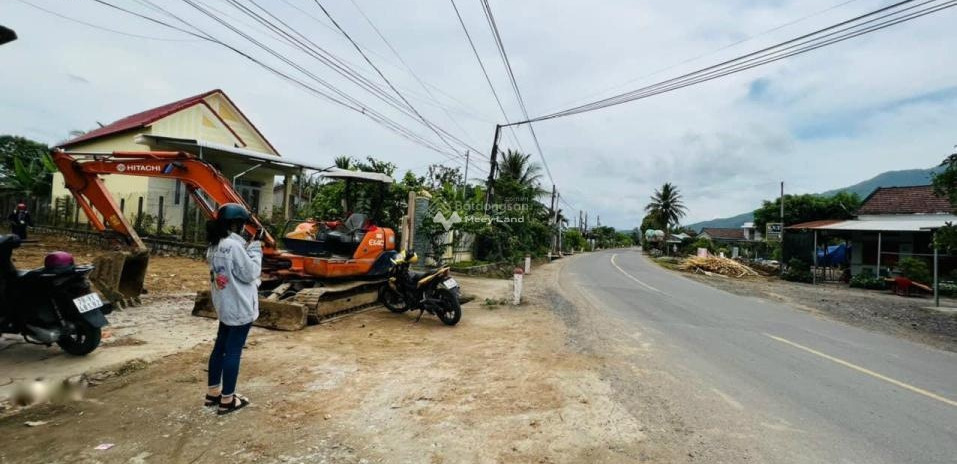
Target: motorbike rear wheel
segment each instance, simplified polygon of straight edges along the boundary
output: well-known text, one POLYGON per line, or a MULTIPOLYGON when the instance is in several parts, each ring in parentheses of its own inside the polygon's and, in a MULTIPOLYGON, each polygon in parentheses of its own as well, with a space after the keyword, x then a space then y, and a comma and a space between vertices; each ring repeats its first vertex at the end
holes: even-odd
POLYGON ((398 292, 387 285, 382 288, 380 292, 380 300, 387 309, 394 313, 401 313, 407 311, 409 308, 402 295, 398 292))
POLYGON ((459 302, 457 294, 450 289, 436 289, 437 297, 441 302, 440 306, 436 312, 436 316, 446 325, 450 326, 454 326, 460 321, 462 314, 461 306, 459 302))
POLYGON ((95 327, 83 319, 78 319, 73 322, 75 329, 73 333, 62 335, 56 343, 65 351, 70 354, 78 356, 82 356, 88 354, 96 349, 100 343, 102 334, 101 328, 95 327))

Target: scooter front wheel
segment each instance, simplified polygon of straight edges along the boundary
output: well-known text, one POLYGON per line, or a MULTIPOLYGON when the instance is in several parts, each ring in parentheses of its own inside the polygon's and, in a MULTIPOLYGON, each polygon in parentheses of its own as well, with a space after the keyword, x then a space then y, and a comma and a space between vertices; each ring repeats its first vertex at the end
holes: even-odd
POLYGON ((438 298, 441 302, 435 313, 438 318, 446 325, 450 326, 454 326, 460 321, 462 314, 461 306, 457 295, 454 291, 446 289, 438 289, 437 294, 438 298))

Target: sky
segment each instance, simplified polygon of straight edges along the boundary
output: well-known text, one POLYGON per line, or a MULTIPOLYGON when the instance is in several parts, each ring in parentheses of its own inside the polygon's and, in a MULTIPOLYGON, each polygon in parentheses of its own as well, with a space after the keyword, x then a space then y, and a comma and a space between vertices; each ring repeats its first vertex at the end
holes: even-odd
MULTIPOLYGON (((542 151, 539 155, 527 127, 503 132, 501 148, 520 149, 546 161, 569 218, 588 210, 591 225, 599 215, 602 224, 630 230, 639 224, 650 195, 666 181, 677 185, 689 210, 683 224, 742 213, 777 195, 781 180, 789 193, 813 193, 853 184, 885 171, 933 167, 954 150, 957 107, 956 7, 799 56, 692 87, 607 109, 535 124, 542 151)), ((360 114, 302 89, 225 48, 109 8, 91 0, 0 0, 0 23, 17 31, 19 39, 0 48, 0 131, 54 144, 67 139, 71 130, 88 130, 140 111, 215 88, 222 88, 287 159, 325 166, 341 155, 384 159, 422 175, 432 163, 464 167, 464 162, 413 143, 360 114)), ((557 0, 489 1, 517 81, 531 117, 662 81, 814 30, 891 3, 865 0, 726 0, 721 2, 629 0, 588 2, 557 0)), ((483 153, 470 155, 469 178, 485 176, 495 124, 504 120, 449 1, 340 0, 321 4, 423 117, 483 153), (364 13, 398 55, 380 38, 364 13)), ((435 133, 416 118, 401 115, 324 64, 282 42, 225 0, 198 1, 311 73, 447 150, 435 133)), ((312 0, 254 0, 277 17, 384 88, 384 82, 312 0)), ((478 1, 455 0, 510 121, 524 119, 478 1)), ((310 79, 181 1, 153 0, 192 25, 283 71, 310 79)), ((125 8, 176 23, 141 0, 109 0, 125 8)))

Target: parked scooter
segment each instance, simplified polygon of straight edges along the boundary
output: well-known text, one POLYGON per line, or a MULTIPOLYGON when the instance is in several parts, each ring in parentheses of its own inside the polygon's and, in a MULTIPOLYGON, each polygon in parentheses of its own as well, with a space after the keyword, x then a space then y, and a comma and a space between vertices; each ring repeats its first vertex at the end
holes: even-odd
POLYGON ((75 355, 86 355, 98 347, 101 339, 101 328, 109 323, 104 315, 112 312, 112 305, 101 300, 98 294, 93 291, 87 277, 94 267, 75 265, 72 255, 65 252, 52 252, 45 257, 44 267, 28 271, 18 271, 12 263, 12 251, 20 246, 20 238, 14 235, 0 236, 0 333, 12 333, 21 334, 27 342, 49 346, 55 343, 68 353, 75 355))
POLYGON ((444 324, 452 326, 458 323, 462 314, 459 298, 459 285, 450 275, 450 267, 443 267, 424 272, 414 272, 408 268, 419 260, 417 255, 411 251, 400 252, 397 258, 391 261, 395 264, 390 271, 388 283, 380 292, 380 300, 391 312, 398 313, 416 309, 420 311, 417 322, 426 311, 437 316, 444 324))

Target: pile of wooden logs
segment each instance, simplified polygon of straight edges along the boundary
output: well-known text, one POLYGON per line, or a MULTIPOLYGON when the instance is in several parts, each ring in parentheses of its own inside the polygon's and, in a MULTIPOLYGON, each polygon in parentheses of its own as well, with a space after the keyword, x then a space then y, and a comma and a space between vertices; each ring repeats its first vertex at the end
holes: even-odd
POLYGON ((679 265, 679 269, 689 272, 697 272, 710 275, 715 274, 739 278, 747 276, 759 276, 758 272, 751 268, 731 259, 713 256, 707 257, 690 257, 686 259, 679 265))

